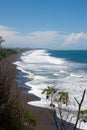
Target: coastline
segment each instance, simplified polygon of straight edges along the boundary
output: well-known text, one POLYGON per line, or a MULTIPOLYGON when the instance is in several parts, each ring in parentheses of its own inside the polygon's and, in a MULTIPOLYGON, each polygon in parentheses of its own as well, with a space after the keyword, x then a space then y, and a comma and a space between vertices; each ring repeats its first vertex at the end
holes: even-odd
MULTIPOLYGON (((19 98, 21 99, 19 99, 22 106, 23 107, 26 109, 36 117, 36 123, 35 130, 56 130, 55 124, 53 120, 53 118, 50 112, 52 111, 46 108, 41 108, 29 105, 29 104, 26 103, 30 101, 36 100, 37 97, 35 95, 31 94, 28 93, 29 89, 30 88, 25 85, 23 80, 24 80, 21 76, 20 78, 20 74, 18 77, 18 73, 23 73, 15 67, 17 66, 13 64, 12 64, 13 68, 16 73, 16 74, 14 78, 15 79, 17 79, 13 82, 15 82, 15 86, 13 87, 12 88, 11 94, 13 95, 15 94, 19 95, 19 98), (18 83, 17 81, 18 80, 22 83, 18 83)), ((16 55, 15 55, 11 62, 11 63, 15 62, 16 60, 20 55, 20 54, 16 55)))
MULTIPOLYGON (((36 117, 37 121, 36 119, 36 125, 35 130, 56 130, 56 128, 54 120, 52 115, 52 111, 50 109, 38 107, 32 106, 26 103, 30 101, 36 100, 37 97, 34 95, 28 93, 29 89, 29 87, 28 87, 24 84, 25 82, 23 81, 27 80, 26 78, 24 79, 21 77, 19 76, 18 78, 18 73, 22 73, 23 75, 23 73, 15 67, 17 66, 11 63, 15 62, 20 55, 19 53, 18 55, 10 56, 10 64, 12 67, 10 68, 14 70, 12 70, 14 73, 13 77, 14 75, 13 85, 11 90, 11 94, 12 96, 16 94, 17 95, 19 95, 21 105, 36 117), (18 80, 22 83, 18 83, 17 81, 18 80)), ((65 122, 66 126, 68 125, 68 129, 66 130, 73 130, 73 124, 65 122)), ((61 122, 59 118, 58 120, 59 124, 61 122)), ((79 130, 81 129, 76 129, 79 130)))

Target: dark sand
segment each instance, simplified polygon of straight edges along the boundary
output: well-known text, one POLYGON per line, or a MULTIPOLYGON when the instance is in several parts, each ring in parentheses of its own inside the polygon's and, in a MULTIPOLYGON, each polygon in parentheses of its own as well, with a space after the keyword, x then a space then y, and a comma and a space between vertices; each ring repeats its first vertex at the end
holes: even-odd
POLYGON ((33 114, 37 119, 37 122, 36 120, 37 126, 36 124, 35 130, 55 130, 54 126, 55 126, 53 122, 52 113, 49 109, 41 108, 32 106, 27 104, 27 102, 32 101, 30 100, 34 100, 37 98, 35 96, 30 94, 24 93, 23 94, 23 90, 25 93, 25 89, 21 88, 19 89, 21 89, 20 93, 21 103, 23 107, 27 108, 27 110, 33 114))
MULTIPOLYGON (((20 74, 20 71, 17 70, 15 65, 11 65, 13 66, 10 68, 14 69, 12 70, 15 71, 14 79, 20 80, 18 81, 20 81, 20 85, 16 82, 14 81, 16 80, 13 81, 13 85, 11 91, 11 95, 15 95, 15 94, 19 95, 20 101, 22 106, 25 108, 35 116, 36 116, 37 120, 36 121, 36 125, 35 130, 56 130, 55 124, 52 116, 52 111, 48 109, 45 108, 35 107, 27 104, 27 102, 34 100, 36 100, 37 97, 35 95, 29 94, 27 93, 29 89, 30 88, 26 88, 28 87, 24 85, 24 81, 23 81, 24 79, 19 76, 20 77, 17 77, 19 71, 20 74)), ((72 124, 65 122, 66 126, 68 125, 68 126, 67 130, 73 130, 73 124, 72 124)), ((17 59, 18 55, 14 55, 16 56, 12 56, 10 59, 10 64, 12 64, 12 62, 13 62, 17 59)), ((60 123, 60 119, 58 119, 59 125, 60 123)))
POLYGON ((52 112, 48 109, 36 107, 31 106, 26 103, 32 100, 36 100, 36 97, 33 95, 26 93, 28 92, 28 88, 26 88, 26 86, 24 84, 23 78, 19 77, 21 76, 18 77, 18 73, 22 73, 21 72, 17 70, 15 65, 11 64, 18 59, 16 58, 20 55, 13 55, 15 56, 10 56, 9 60, 10 66, 11 70, 12 68, 14 78, 13 83, 11 90, 11 95, 14 96, 15 94, 19 96, 21 104, 24 108, 25 108, 35 116, 37 120, 36 121, 36 125, 35 130, 56 130, 55 128, 55 124, 53 123, 53 119, 51 114, 52 112), (18 84, 16 81, 17 80, 19 80, 21 83, 18 84), (21 86, 18 85, 21 84, 21 86))

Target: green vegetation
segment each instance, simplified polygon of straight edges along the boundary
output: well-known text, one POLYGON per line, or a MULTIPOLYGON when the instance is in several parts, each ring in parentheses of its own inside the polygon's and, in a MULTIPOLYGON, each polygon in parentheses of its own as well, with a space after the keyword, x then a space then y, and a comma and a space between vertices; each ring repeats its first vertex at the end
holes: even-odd
POLYGON ((25 110, 23 110, 23 111, 25 115, 26 120, 27 118, 27 122, 25 123, 26 125, 28 121, 29 125, 30 123, 31 125, 32 130, 34 130, 34 128, 36 125, 36 117, 32 115, 32 114, 25 110))
POLYGON ((87 109, 85 110, 81 110, 80 113, 83 114, 87 114, 87 109))
MULTIPOLYGON (((3 41, 2 37, 0 37, 0 73, 0 130, 34 130, 34 129, 36 125, 36 120, 37 120, 35 116, 34 116, 28 111, 23 108, 20 101, 20 96, 16 91, 16 94, 15 95, 11 95, 11 90, 13 86, 16 86, 14 82, 14 79, 16 72, 13 70, 10 57, 8 56, 16 54, 21 51, 17 50, 9 49, 3 49, 1 45, 1 44, 3 41), (9 58, 6 58, 7 57, 9 58)), ((61 130, 63 130, 62 127, 65 130, 66 130, 63 120, 63 116, 62 113, 63 109, 62 108, 62 104, 66 104, 64 106, 68 104, 69 99, 68 92, 60 91, 53 86, 49 86, 43 90, 42 93, 42 94, 46 93, 46 99, 49 99, 50 101, 50 107, 52 107, 53 111, 53 116, 57 129, 58 130, 61 123, 61 126, 61 130), (58 122, 56 113, 55 108, 55 104, 59 105, 58 106, 58 109, 61 121, 60 124, 57 124, 60 122, 58 122)), ((79 111, 81 110, 81 106, 83 102, 86 90, 85 89, 81 100, 79 103, 78 101, 75 97, 75 99, 78 105, 77 119, 74 127, 73 130, 76 130, 76 128, 79 118, 83 120, 82 121, 86 122, 87 120, 87 109, 85 110, 79 111)), ((69 115, 68 116, 69 112, 67 115, 67 119, 69 115)))
POLYGON ((3 107, 1 112, 0 115, 1 119, 0 122, 0 126, 1 124, 0 128, 6 130, 12 129, 13 130, 19 130, 21 126, 21 122, 20 113, 19 114, 20 111, 17 100, 18 99, 14 98, 10 100, 9 103, 3 105, 5 106, 3 107))
POLYGON ((64 126, 63 122, 62 109, 63 111, 62 106, 62 104, 66 104, 67 106, 69 99, 68 92, 59 91, 59 90, 54 87, 56 86, 49 86, 43 90, 42 93, 42 94, 46 93, 46 99, 49 99, 50 100, 50 104, 48 105, 52 108, 53 112, 53 115, 52 113, 53 117, 57 130, 59 130, 59 126, 61 126, 61 130, 66 130, 64 126), (58 123, 56 112, 56 109, 58 109, 61 120, 61 122, 58 126, 59 121, 58 123), (62 125, 63 127, 65 129, 62 129, 62 125))
POLYGON ((62 92, 64 91, 58 92, 58 88, 57 90, 54 86, 47 86, 47 88, 45 88, 42 92, 42 94, 46 93, 46 97, 48 100, 49 96, 51 99, 51 104, 49 105, 54 106, 54 102, 62 102, 62 103, 67 105, 67 104, 69 100, 68 92, 62 92), (57 95, 59 96, 56 96, 57 95))
POLYGON ((81 110, 80 113, 80 118, 81 116, 82 121, 87 122, 87 109, 83 110, 81 110))
POLYGON ((18 100, 17 97, 13 97, 9 102, 9 103, 5 105, 5 103, 1 110, 0 115, 0 128, 4 130, 11 130, 9 129, 16 130, 23 130, 21 129, 26 130, 34 130, 34 128, 36 125, 36 120, 35 116, 34 116, 26 110, 20 105, 18 100))
MULTIPOLYGON (((52 108, 53 112, 52 114, 57 130, 67 130, 69 123, 71 123, 72 123, 72 120, 73 116, 71 117, 70 113, 70 109, 68 112, 67 107, 69 101, 69 97, 68 92, 63 91, 59 91, 59 89, 57 89, 53 86, 49 86, 43 90, 42 93, 42 94, 46 93, 46 100, 47 98, 50 102, 50 104, 47 104, 52 108), (60 120, 61 121, 58 121, 57 116, 56 110, 57 110, 60 120), (67 128, 66 125, 65 120, 66 122, 68 119, 67 128), (69 114, 70 116, 70 122, 69 121, 69 114), (66 117, 64 117, 64 115, 65 114, 66 117), (63 116, 64 118, 63 120, 63 116)), ((85 122, 87 121, 87 109, 82 111, 80 111, 81 109, 82 104, 85 96, 86 90, 86 89, 84 90, 80 103, 74 96, 74 98, 78 105, 78 110, 75 116, 76 116, 76 121, 73 127, 71 125, 71 129, 73 130, 77 130, 77 126, 79 119, 83 119, 81 120, 85 122)))
POLYGON ((2 48, 2 44, 1 46, 2 42, 6 42, 5 41, 2 37, 1 35, 0 38, 0 48, 2 48))
POLYGON ((47 86, 47 88, 42 91, 42 94, 46 93, 46 99, 49 99, 49 97, 51 101, 50 106, 54 108, 55 106, 53 96, 57 91, 58 90, 53 87, 55 86, 47 86))
POLYGON ((34 128, 36 125, 36 120, 35 116, 34 116, 22 107, 20 100, 20 95, 18 93, 18 89, 17 91, 16 85, 14 81, 14 79, 16 75, 16 71, 14 71, 12 63, 14 57, 13 53, 14 54, 18 54, 16 53, 20 51, 18 51, 10 49, 0 49, 0 130, 34 130, 34 128), (15 93, 13 92, 14 88, 15 86, 15 93), (12 57, 10 57, 8 56, 13 55, 12 57))
POLYGON ((62 91, 57 94, 61 97, 59 97, 59 102, 63 102, 62 103, 67 105, 69 99, 68 92, 64 92, 62 91))
POLYGON ((13 54, 17 54, 17 51, 13 49, 0 49, 0 60, 8 56, 13 54))
POLYGON ((54 86, 47 86, 47 88, 42 91, 42 94, 46 93, 46 98, 48 99, 51 94, 51 96, 56 93, 56 88, 55 90, 54 86))

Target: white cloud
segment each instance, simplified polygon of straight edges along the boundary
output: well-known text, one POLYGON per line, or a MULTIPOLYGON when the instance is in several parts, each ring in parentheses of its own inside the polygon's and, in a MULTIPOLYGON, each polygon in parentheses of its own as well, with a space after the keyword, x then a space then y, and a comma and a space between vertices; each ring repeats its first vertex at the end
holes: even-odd
POLYGON ((24 35, 14 29, 6 27, 7 26, 0 25, 0 36, 2 36, 5 41, 3 44, 5 47, 29 47, 33 48, 32 47, 36 48, 40 47, 38 48, 45 48, 62 49, 67 49, 74 48, 76 47, 76 43, 78 43, 77 49, 78 48, 79 48, 83 46, 84 49, 84 45, 86 49, 87 48, 87 44, 86 46, 87 40, 87 33, 82 32, 76 33, 67 34, 63 32, 63 33, 56 31, 38 31, 29 33, 24 35), (81 44, 82 40, 86 40, 85 43, 81 44), (68 44, 68 43, 72 43, 73 44, 68 44))
POLYGON ((24 35, 23 35, 20 33, 14 30, 4 26, 0 25, 0 35, 4 38, 6 42, 4 44, 7 46, 14 46, 18 47, 16 46, 22 47, 20 46, 24 47, 22 46, 27 47, 40 47, 38 46, 43 47, 44 45, 45 44, 51 43, 50 44, 54 42, 58 37, 58 33, 55 31, 43 31, 45 32, 40 31, 34 32, 24 35))
POLYGON ((67 36, 66 35, 65 42, 68 43, 77 43, 78 41, 78 40, 82 39, 86 40, 84 39, 87 39, 87 33, 81 32, 79 33, 73 33, 67 36))

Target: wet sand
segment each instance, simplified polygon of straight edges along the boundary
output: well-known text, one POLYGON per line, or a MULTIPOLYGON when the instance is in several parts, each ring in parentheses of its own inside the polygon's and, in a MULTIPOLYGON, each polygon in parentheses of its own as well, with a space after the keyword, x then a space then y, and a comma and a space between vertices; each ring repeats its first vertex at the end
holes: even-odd
POLYGON ((27 104, 27 102, 34 100, 36 100, 37 97, 35 95, 29 94, 28 93, 29 88, 28 88, 24 85, 24 81, 25 82, 23 78, 20 77, 22 76, 17 76, 20 74, 18 73, 22 73, 20 71, 16 69, 16 65, 11 64, 17 60, 17 57, 19 57, 19 55, 13 55, 15 56, 11 56, 9 62, 10 60, 10 63, 11 67, 9 68, 13 69, 12 71, 14 72, 13 75, 14 76, 13 85, 11 89, 11 95, 14 96, 15 94, 19 96, 19 98, 21 105, 35 116, 37 120, 36 121, 36 125, 35 130, 56 130, 55 127, 55 126, 52 116, 52 112, 48 109, 36 107, 32 106, 27 104), (21 82, 19 83, 19 85, 17 81, 21 82))

